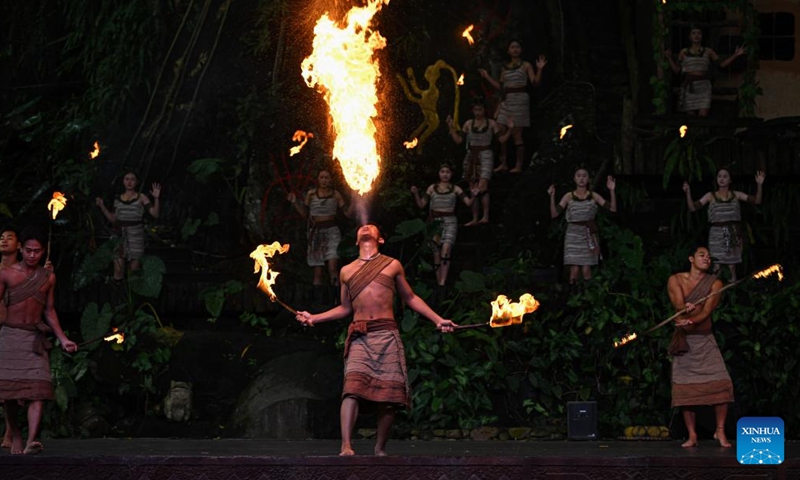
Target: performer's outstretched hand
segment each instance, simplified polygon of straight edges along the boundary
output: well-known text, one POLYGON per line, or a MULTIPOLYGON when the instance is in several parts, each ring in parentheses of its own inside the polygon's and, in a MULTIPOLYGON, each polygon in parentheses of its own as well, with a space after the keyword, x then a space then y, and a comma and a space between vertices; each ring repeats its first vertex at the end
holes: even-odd
POLYGON ((70 340, 65 338, 61 343, 61 348, 65 351, 69 353, 77 352, 78 348, 78 347, 76 343, 70 340))
POLYGON ((444 319, 436 324, 437 329, 444 333, 452 333, 457 325, 452 320, 444 319))
POLYGON ((762 185, 765 179, 766 175, 764 171, 757 171, 755 178, 755 180, 758 185, 762 185))
POLYGON ((305 326, 313 327, 314 324, 312 318, 313 315, 308 312, 304 311, 298 311, 296 315, 296 320, 305 326))

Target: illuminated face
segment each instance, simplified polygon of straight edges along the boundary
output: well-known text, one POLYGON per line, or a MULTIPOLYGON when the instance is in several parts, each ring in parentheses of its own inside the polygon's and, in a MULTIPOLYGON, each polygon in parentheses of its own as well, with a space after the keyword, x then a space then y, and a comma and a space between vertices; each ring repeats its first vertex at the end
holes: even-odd
POLYGON ((24 263, 31 267, 38 265, 44 253, 44 248, 38 240, 30 239, 25 242, 21 250, 24 263))
POLYGON ((16 253, 19 249, 19 242, 15 232, 11 231, 3 231, 0 235, 0 254, 6 255, 16 253))
POLYGON ((701 43, 703 38, 703 34, 701 29, 695 28, 690 31, 689 37, 691 42, 693 43, 697 43, 697 44, 701 43))
POLYGON ((369 240, 376 241, 379 243, 383 243, 380 232, 377 226, 370 224, 366 224, 359 228, 357 235, 357 245, 363 240, 369 240))
POLYGON ((473 115, 477 118, 483 118, 485 115, 485 107, 482 105, 474 105, 472 109, 473 115))
POLYGON ((452 178, 452 170, 448 167, 444 166, 439 169, 438 175, 441 182, 449 182, 452 178))
POLYGON ((711 257, 708 249, 704 247, 699 247, 692 256, 689 257, 690 263, 700 270, 705 272, 710 268, 711 262, 711 257))
POLYGON ((587 170, 583 169, 580 169, 575 172, 574 179, 577 186, 584 187, 588 185, 589 179, 589 175, 587 170))
POLYGON ((127 173, 123 178, 123 185, 126 190, 135 190, 138 180, 136 174, 132 173, 127 173))
POLYGON ((508 48, 508 52, 511 57, 516 58, 520 56, 522 52, 522 48, 520 43, 516 41, 514 41, 509 44, 508 48))
POLYGON ((725 187, 730 186, 731 182, 731 177, 729 172, 725 169, 721 169, 717 174, 717 178, 716 179, 718 187, 725 187))
POLYGON ((326 171, 320 171, 318 175, 318 185, 323 188, 328 188, 331 184, 332 178, 330 173, 326 171))

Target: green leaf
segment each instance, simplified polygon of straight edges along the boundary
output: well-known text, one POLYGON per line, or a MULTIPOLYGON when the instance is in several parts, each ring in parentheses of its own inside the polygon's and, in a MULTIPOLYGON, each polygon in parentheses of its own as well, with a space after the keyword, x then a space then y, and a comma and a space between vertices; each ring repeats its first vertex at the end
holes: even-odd
POLYGON ((187 218, 181 230, 181 236, 184 241, 196 233, 198 229, 201 224, 201 220, 197 219, 187 218))
POLYGON ((486 290, 485 280, 485 276, 479 273, 469 270, 465 270, 460 273, 460 278, 456 283, 456 289, 462 293, 469 293, 482 292, 486 290))
POLYGON ((188 172, 194 176, 196 181, 203 183, 208 182, 213 175, 221 172, 223 168, 223 164, 224 160, 219 158, 204 158, 195 160, 187 167, 188 172))
POLYGON ((388 241, 392 243, 398 242, 422 233, 426 228, 426 223, 422 220, 418 218, 404 221, 397 225, 394 235, 392 235, 388 241))
MULTIPOLYGON (((96 303, 92 302, 87 304, 82 314, 80 323, 81 335, 84 341, 90 341, 101 337, 109 332, 111 327, 111 320, 113 316, 113 312, 109 303, 105 303, 100 311, 96 303)), ((94 350, 102 342, 94 342, 84 347, 89 350, 94 350)))
POLYGON ((161 292, 163 276, 166 272, 166 267, 163 261, 158 257, 150 255, 144 255, 141 259, 142 270, 131 273, 129 280, 129 285, 132 291, 142 296, 153 298, 157 298, 161 292))

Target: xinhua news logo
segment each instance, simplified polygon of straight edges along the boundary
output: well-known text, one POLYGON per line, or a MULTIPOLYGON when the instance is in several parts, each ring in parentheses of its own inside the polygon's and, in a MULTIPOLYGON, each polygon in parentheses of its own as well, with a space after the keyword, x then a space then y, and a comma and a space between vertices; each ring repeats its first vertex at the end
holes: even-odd
POLYGON ((785 436, 784 421, 778 417, 741 417, 737 423, 737 458, 740 464, 749 465, 776 465, 784 462, 784 440, 785 436))

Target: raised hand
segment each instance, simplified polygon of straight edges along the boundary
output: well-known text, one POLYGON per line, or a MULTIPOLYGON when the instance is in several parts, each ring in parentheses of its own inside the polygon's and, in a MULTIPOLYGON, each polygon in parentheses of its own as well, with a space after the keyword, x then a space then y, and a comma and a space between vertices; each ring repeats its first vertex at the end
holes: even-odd
POLYGON ((689 194, 690 192, 690 183, 689 185, 688 181, 684 181, 682 188, 685 193, 689 194))
POLYGON ((670 60, 673 58, 673 55, 670 49, 666 49, 665 51, 664 49, 664 54, 667 59, 670 60))
POLYGON ((414 186, 411 186, 410 189, 413 195, 414 193, 415 197, 417 195, 419 191, 418 187, 414 186))
POLYGON ((735 49, 734 56, 738 57, 746 53, 746 50, 742 44, 735 49))
POLYGON ((151 187, 151 191, 150 192, 151 196, 155 199, 157 199, 160 197, 161 189, 161 185, 160 183, 156 183, 154 182, 151 187))
POLYGON ((537 70, 538 69, 542 69, 547 63, 546 57, 545 55, 541 55, 537 58, 536 63, 537 70))
POLYGON ((607 181, 606 185, 609 191, 614 191, 616 186, 616 181, 614 177, 610 175, 607 177, 607 181))
POLYGON ((98 207, 104 207, 104 202, 102 198, 98 197, 97 196, 95 202, 98 207))
POLYGON ((766 175, 764 171, 757 171, 757 172, 755 176, 755 180, 758 185, 762 185, 765 179, 766 175))
POLYGON ((489 76, 488 72, 484 69, 478 69, 478 71, 482 78, 488 78, 489 76))
POLYGON ((554 185, 550 185, 547 190, 547 194, 548 193, 550 197, 554 197, 556 192, 555 186, 554 185))
POLYGON ((295 193, 289 193, 287 196, 287 201, 291 203, 295 203, 297 199, 295 193))
POLYGON ((453 123, 454 125, 453 119, 449 114, 446 118, 446 125, 451 129, 453 129, 453 123))

